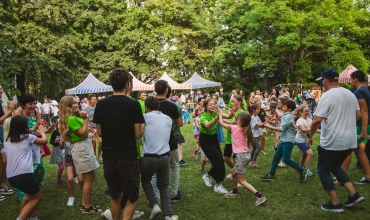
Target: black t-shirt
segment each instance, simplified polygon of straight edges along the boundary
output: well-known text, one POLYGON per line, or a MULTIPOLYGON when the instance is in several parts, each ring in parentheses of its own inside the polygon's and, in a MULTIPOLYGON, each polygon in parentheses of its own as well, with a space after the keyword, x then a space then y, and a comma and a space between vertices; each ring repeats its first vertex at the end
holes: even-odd
POLYGON ((260 108, 260 112, 259 112, 258 116, 263 124, 265 121, 266 111, 265 113, 264 109, 260 108))
POLYGON ((144 119, 139 102, 129 97, 122 95, 114 95, 103 99, 98 102, 95 108, 93 122, 101 125, 103 159, 116 159, 137 160, 137 152, 134 124, 140 123, 144 123, 144 119))
MULTIPOLYGON (((165 100, 167 99, 159 99, 160 103, 160 107, 159 110, 164 114, 168 116, 173 120, 178 120, 180 117, 180 115, 177 107, 176 104, 175 104, 170 101, 165 100)), ((171 132, 169 143, 170 147, 170 151, 175 150, 178 148, 178 142, 174 135, 172 129, 171 132)))

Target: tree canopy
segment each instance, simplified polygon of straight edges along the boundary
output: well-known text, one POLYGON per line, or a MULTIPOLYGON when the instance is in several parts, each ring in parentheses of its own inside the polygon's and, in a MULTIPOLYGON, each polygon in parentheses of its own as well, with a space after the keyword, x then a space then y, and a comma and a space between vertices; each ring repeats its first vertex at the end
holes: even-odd
POLYGON ((185 81, 196 71, 206 78, 222 82, 225 90, 238 88, 247 92, 253 89, 262 89, 281 83, 306 83, 314 80, 322 70, 329 67, 336 68, 339 72, 351 64, 366 73, 370 71, 370 41, 367 35, 370 31, 370 1, 334 0, 246 1, 224 0, 124 0, 107 0, 103 1, 89 0, 70 1, 62 0, 40 0, 36 1, 24 0, 6 0, 0 2, 0 82, 8 95, 28 93, 33 93, 40 97, 58 98, 63 94, 65 89, 76 86, 91 72, 103 82, 108 83, 108 75, 114 67, 123 67, 129 69, 138 78, 147 83, 151 83, 165 72, 178 81, 185 81))

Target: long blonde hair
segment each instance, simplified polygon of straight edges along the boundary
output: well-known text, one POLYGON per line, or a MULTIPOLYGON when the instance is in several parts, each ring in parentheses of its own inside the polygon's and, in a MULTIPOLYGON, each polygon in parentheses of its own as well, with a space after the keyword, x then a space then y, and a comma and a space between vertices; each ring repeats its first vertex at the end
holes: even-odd
POLYGON ((59 119, 59 131, 63 140, 66 141, 70 141, 70 136, 68 135, 69 127, 67 124, 68 118, 73 115, 74 115, 72 107, 75 98, 72 96, 65 96, 61 98, 59 105, 59 111, 58 115, 59 119))
POLYGON ((4 122, 3 123, 3 137, 6 142, 7 139, 9 134, 10 126, 11 118, 6 118, 4 122))

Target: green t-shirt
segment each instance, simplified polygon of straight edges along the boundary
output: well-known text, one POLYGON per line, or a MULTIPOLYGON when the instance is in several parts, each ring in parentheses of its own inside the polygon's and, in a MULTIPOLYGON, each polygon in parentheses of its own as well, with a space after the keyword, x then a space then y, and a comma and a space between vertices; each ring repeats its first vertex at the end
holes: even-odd
MULTIPOLYGON (((226 144, 232 144, 231 132, 228 128, 227 130, 227 133, 226 144)), ((241 109, 237 111, 236 114, 237 115, 241 113, 242 112, 246 112, 242 109, 241 109)), ((233 116, 229 119, 227 120, 232 121, 236 118, 233 116)))
POLYGON ((138 101, 140 104, 142 110, 142 114, 145 114, 145 101, 144 101, 140 99, 138 99, 138 101))
MULTIPOLYGON (((181 107, 177 102, 172 102, 175 103, 176 106, 178 110, 180 116, 180 120, 182 120, 182 115, 183 117, 181 107)), ((180 135, 180 128, 174 132, 173 133, 176 138, 180 135)))
POLYGON ((212 115, 207 114, 206 112, 202 114, 200 118, 200 124, 201 128, 200 129, 200 133, 208 135, 212 135, 216 134, 217 128, 217 127, 219 123, 218 121, 215 122, 212 127, 208 128, 205 127, 204 124, 205 121, 209 122, 214 119, 217 115, 216 112, 213 112, 212 115))
POLYGON ((83 127, 84 119, 78 116, 71 116, 69 117, 68 118, 67 125, 69 126, 69 130, 68 133, 70 137, 70 142, 74 143, 80 141, 84 140, 88 138, 88 132, 85 133, 87 134, 83 137, 78 136, 75 132, 77 130, 83 127))
MULTIPOLYGON (((246 99, 242 99, 243 105, 243 107, 247 107, 247 104, 245 100, 246 99)), ((231 98, 230 99, 228 103, 228 107, 231 108, 232 107, 231 98)))

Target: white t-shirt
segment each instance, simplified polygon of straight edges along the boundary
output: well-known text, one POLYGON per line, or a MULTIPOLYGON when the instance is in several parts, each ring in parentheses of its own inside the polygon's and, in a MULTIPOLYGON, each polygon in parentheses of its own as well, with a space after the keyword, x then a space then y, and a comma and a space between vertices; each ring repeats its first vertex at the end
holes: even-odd
POLYGON ((182 103, 186 103, 186 99, 185 95, 181 95, 180 100, 181 98, 182 103))
POLYGON ((4 144, 5 152, 6 150, 7 162, 6 173, 8 178, 16 176, 23 174, 32 173, 34 172, 33 166, 32 151, 32 147, 33 143, 36 139, 36 136, 32 135, 33 134, 28 134, 28 137, 25 137, 25 139, 19 142, 15 143, 10 142, 9 138, 4 144))
POLYGON ((356 124, 356 110, 359 110, 359 106, 357 100, 355 96, 352 92, 344 88, 341 87, 337 88, 333 88, 328 91, 322 95, 317 107, 313 115, 324 118, 321 124, 321 129, 320 146, 327 150, 339 151, 356 148, 357 147, 356 124))
POLYGON ((144 114, 145 125, 144 138, 144 149, 143 153, 146 154, 158 154, 158 155, 166 153, 170 151, 169 141, 171 133, 172 125, 172 119, 168 116, 159 111, 153 111, 148 113, 144 114))
POLYGON ((41 108, 42 108, 43 111, 42 114, 49 114, 50 112, 50 104, 48 103, 44 103, 41 108))
POLYGON ((303 125, 305 129, 306 128, 310 128, 310 127, 312 123, 312 119, 308 118, 307 119, 299 118, 296 123, 297 129, 298 127, 297 132, 295 138, 297 143, 306 142, 307 138, 307 133, 309 132, 302 132, 299 127, 301 125, 303 125))
POLYGON ((56 100, 52 100, 51 107, 53 114, 54 117, 58 116, 59 109, 58 106, 58 102, 56 100))

